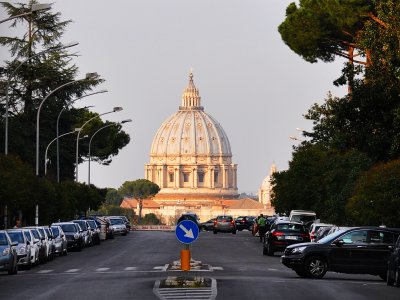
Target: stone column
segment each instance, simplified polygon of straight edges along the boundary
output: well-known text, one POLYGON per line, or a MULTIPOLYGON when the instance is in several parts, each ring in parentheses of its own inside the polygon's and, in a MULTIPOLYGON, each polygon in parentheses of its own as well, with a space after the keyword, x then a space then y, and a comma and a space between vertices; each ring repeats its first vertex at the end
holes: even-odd
POLYGON ((214 188, 215 187, 214 178, 214 168, 212 167, 208 170, 210 170, 210 188, 214 188))
POLYGON ((226 169, 225 165, 222 165, 222 169, 221 167, 222 173, 222 187, 225 189, 227 187, 226 182, 227 182, 226 169))
POLYGON ((193 181, 192 188, 197 189, 198 185, 198 178, 197 167, 195 167, 194 166, 192 175, 193 181))

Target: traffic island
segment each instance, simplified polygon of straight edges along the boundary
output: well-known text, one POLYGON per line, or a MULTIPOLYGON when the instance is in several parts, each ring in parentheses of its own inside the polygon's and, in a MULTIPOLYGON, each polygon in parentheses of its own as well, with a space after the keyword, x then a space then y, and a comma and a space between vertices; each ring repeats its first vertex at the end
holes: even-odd
POLYGON ((201 276, 170 276, 163 280, 156 281, 153 290, 154 294, 161 300, 174 299, 195 299, 214 300, 217 295, 217 284, 216 280, 212 278, 208 278, 201 276))
MULTIPOLYGON (((190 271, 212 271, 212 267, 208 264, 204 264, 200 261, 198 261, 191 259, 190 262, 190 271)), ((169 264, 167 268, 167 271, 182 271, 181 268, 181 262, 180 260, 176 260, 169 264)))

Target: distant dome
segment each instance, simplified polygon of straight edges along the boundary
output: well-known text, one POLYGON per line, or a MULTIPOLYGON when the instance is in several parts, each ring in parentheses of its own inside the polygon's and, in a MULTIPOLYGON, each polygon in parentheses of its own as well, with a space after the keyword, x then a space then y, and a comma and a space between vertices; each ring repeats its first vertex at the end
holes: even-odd
POLYGON ((272 188, 273 188, 271 180, 272 180, 272 175, 277 171, 276 168, 275 164, 272 164, 269 175, 264 178, 260 187, 259 192, 259 201, 268 207, 271 207, 271 196, 272 188))
POLYGON ((153 140, 150 151, 150 163, 146 167, 146 178, 165 187, 159 193, 171 192, 168 187, 180 188, 177 192, 185 193, 189 191, 184 187, 189 187, 195 190, 189 192, 216 194, 222 196, 232 196, 237 194, 236 179, 236 165, 232 165, 232 154, 230 144, 227 136, 221 125, 211 116, 205 112, 202 106, 199 91, 193 83, 193 73, 189 73, 189 85, 183 90, 182 101, 178 111, 163 122, 157 132, 153 140), (155 165, 164 165, 168 170, 163 169, 163 178, 157 177, 154 172, 155 165), (179 171, 176 175, 174 170, 178 167, 179 171), (189 180, 192 184, 184 184, 189 180), (179 177, 172 180, 172 176, 179 177), (175 175, 168 175, 168 181, 166 173, 175 175), (175 180, 175 184, 170 183, 175 180), (209 189, 221 188, 214 190, 209 189))

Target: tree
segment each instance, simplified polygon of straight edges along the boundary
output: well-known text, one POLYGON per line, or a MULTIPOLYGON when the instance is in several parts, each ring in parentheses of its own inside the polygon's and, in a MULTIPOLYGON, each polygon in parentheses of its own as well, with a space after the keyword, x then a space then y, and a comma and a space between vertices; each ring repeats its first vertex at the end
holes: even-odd
MULTIPOLYGON (((52 91, 64 84, 75 81, 74 83, 66 86, 50 96, 43 105, 40 117, 40 145, 39 168, 41 174, 44 168, 44 152, 49 142, 56 137, 56 123, 59 112, 65 107, 59 126, 60 135, 80 127, 86 120, 97 115, 85 109, 74 109, 69 105, 71 101, 84 95, 103 82, 103 79, 95 78, 77 81, 78 68, 72 62, 72 58, 76 55, 70 53, 65 49, 60 48, 63 35, 70 21, 61 21, 61 14, 47 10, 38 12, 17 18, 10 22, 11 27, 26 26, 28 30, 20 37, 0 37, 0 45, 10 48, 11 61, 5 61, 0 71, 0 80, 10 83, 9 94, 9 152, 17 155, 24 161, 33 166, 36 164, 36 156, 34 152, 36 140, 36 119, 38 108, 43 99, 52 91)), ((110 164, 112 155, 117 155, 119 150, 129 143, 129 136, 121 130, 121 126, 117 125, 100 136, 104 144, 94 143, 92 151, 94 155, 93 159, 105 164, 110 164)), ((62 166, 60 174, 62 180, 74 178, 75 158, 74 137, 70 135, 60 139, 60 165, 62 166)), ((38 3, 30 0, 28 5, 20 4, 15 5, 5 2, 0 3, 10 16, 20 15, 29 11, 32 4, 38 3)), ((85 126, 84 132, 89 134, 100 128, 106 124, 98 120, 93 120, 92 124, 85 126)), ((81 143, 79 155, 79 162, 88 155, 88 144, 81 143)), ((56 151, 54 146, 49 149, 49 160, 55 162, 56 151)), ((52 163, 48 168, 49 176, 55 177, 56 164, 52 163)), ((2 94, 0 112, 4 116, 6 96, 2 94)), ((0 139, 4 141, 4 121, 0 129, 0 139)))
POLYGON ((109 188, 107 191, 105 199, 105 204, 108 205, 113 205, 120 206, 121 202, 122 204, 123 197, 119 194, 117 190, 113 188, 109 188))
POLYGON ((125 181, 122 185, 118 190, 119 193, 125 197, 133 197, 138 201, 139 205, 138 223, 141 224, 141 217, 143 204, 143 200, 148 198, 153 197, 161 190, 158 185, 146 179, 139 179, 134 181, 125 181))
POLYGON ((356 184, 355 191, 346 207, 347 214, 350 215, 354 224, 363 225, 379 225, 384 224, 390 227, 400 227, 400 213, 399 209, 400 205, 400 187, 399 183, 400 179, 400 159, 386 163, 377 164, 369 170, 361 175, 356 184))

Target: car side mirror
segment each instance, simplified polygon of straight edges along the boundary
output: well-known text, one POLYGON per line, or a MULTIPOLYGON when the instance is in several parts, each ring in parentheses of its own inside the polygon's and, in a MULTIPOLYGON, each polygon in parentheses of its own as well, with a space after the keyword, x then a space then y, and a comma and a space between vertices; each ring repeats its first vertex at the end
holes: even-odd
POLYGON ((35 238, 33 241, 34 243, 38 243, 39 241, 40 240, 35 238))
POLYGON ((16 246, 18 245, 18 242, 13 241, 11 244, 11 246, 15 247, 16 246))
POLYGON ((82 231, 84 230, 79 230, 80 233, 84 232, 82 231))
POLYGON ((30 245, 30 241, 28 241, 27 240, 26 245, 30 245))
POLYGON ((45 241, 45 237, 41 237, 42 242, 44 239, 45 241))
POLYGON ((66 235, 63 234, 61 234, 60 237, 62 238, 66 235))
POLYGON ((344 245, 344 241, 340 239, 338 240, 337 240, 333 243, 337 246, 340 247, 344 245))

